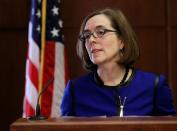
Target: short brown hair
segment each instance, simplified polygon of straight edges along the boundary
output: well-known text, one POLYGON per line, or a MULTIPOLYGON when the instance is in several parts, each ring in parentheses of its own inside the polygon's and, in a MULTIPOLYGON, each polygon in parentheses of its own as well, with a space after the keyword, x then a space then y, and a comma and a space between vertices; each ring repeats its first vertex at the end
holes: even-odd
MULTIPOLYGON (((118 36, 123 41, 124 45, 124 47, 122 51, 123 54, 120 59, 119 63, 127 67, 132 66, 135 62, 139 56, 139 49, 135 33, 124 15, 120 10, 115 10, 107 8, 106 9, 98 10, 89 14, 83 21, 81 26, 79 36, 82 34, 85 27, 86 23, 90 18, 94 16, 103 14, 104 15, 111 21, 111 25, 118 33, 117 37, 118 36)), ((85 47, 85 42, 78 39, 77 45, 76 47, 78 56, 80 57, 83 63, 83 66, 85 69, 93 71, 97 69, 97 65, 91 62, 89 56, 85 47)))

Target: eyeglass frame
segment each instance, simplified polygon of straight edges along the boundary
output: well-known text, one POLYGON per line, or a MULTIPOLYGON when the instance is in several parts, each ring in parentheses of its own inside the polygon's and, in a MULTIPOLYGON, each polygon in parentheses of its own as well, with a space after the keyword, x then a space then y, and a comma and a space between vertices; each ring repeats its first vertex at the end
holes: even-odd
POLYGON ((79 37, 79 40, 83 42, 85 42, 85 41, 90 39, 92 35, 94 38, 102 38, 106 33, 111 32, 116 32, 116 33, 119 31, 107 29, 106 28, 102 28, 103 31, 104 29, 104 33, 101 35, 99 35, 97 31, 96 32, 96 28, 93 32, 88 32, 90 33, 88 38, 84 38, 83 32, 79 37))

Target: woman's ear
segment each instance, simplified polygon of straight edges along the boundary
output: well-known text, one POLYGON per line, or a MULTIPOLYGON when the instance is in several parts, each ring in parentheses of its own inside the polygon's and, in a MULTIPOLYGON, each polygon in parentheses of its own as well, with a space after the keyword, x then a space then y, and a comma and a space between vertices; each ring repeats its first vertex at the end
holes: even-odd
POLYGON ((124 48, 124 44, 123 40, 120 40, 120 49, 123 50, 124 48))

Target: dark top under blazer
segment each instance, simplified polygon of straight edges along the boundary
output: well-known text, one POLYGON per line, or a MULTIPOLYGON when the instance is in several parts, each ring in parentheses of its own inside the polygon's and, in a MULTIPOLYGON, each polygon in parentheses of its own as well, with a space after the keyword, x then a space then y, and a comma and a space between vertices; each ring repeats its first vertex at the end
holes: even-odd
POLYGON ((155 95, 154 90, 154 83, 156 76, 154 73, 143 72, 143 71, 134 69, 133 73, 128 82, 124 83, 123 85, 111 86, 107 86, 103 84, 95 72, 88 73, 88 74, 80 77, 74 80, 69 81, 66 87, 62 101, 61 108, 61 115, 64 116, 119 116, 120 110, 120 102, 122 103, 125 97, 127 98, 125 102, 124 109, 124 116, 154 116, 175 115, 176 113, 173 105, 173 101, 171 91, 164 76, 160 75, 156 93, 155 95))

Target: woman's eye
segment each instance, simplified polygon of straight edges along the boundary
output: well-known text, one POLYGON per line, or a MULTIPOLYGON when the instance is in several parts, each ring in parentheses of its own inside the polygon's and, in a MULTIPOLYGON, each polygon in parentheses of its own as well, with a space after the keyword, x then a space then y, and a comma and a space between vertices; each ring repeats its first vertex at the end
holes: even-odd
POLYGON ((88 32, 84 34, 84 36, 86 39, 89 38, 91 33, 88 32))
POLYGON ((99 35, 104 35, 105 34, 105 30, 98 30, 97 33, 99 35))

